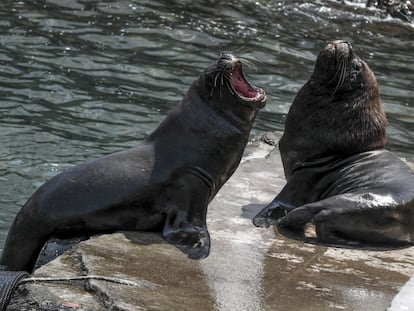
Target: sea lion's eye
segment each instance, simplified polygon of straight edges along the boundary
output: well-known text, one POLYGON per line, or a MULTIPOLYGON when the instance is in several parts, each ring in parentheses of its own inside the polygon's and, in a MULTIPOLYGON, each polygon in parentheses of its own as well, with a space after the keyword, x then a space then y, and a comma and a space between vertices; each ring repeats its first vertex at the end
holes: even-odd
POLYGON ((353 69, 356 70, 360 70, 362 66, 361 62, 356 60, 356 61, 353 62, 353 69))
POLYGON ((362 71, 362 65, 360 61, 356 60, 352 62, 352 66, 350 72, 350 79, 351 81, 355 81, 360 75, 362 71))

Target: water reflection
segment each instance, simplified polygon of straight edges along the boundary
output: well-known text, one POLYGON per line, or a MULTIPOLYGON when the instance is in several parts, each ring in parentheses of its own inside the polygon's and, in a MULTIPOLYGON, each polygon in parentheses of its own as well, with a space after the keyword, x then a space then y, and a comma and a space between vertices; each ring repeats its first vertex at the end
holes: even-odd
POLYGON ((259 60, 257 69, 248 68, 248 76, 256 84, 265 88, 269 98, 268 106, 259 114, 253 134, 266 130, 283 129, 284 117, 297 91, 310 75, 318 52, 328 39, 339 38, 351 41, 359 54, 367 60, 379 80, 384 105, 389 117, 388 146, 403 156, 413 160, 414 98, 413 84, 414 78, 413 27, 398 20, 384 20, 371 10, 366 10, 360 5, 344 5, 334 1, 316 1, 312 2, 292 1, 137 1, 50 0, 46 1, 3 1, 0 5, 0 183, 0 246, 17 211, 40 184, 66 167, 85 160, 135 145, 147 135, 182 97, 195 77, 224 50, 259 60))

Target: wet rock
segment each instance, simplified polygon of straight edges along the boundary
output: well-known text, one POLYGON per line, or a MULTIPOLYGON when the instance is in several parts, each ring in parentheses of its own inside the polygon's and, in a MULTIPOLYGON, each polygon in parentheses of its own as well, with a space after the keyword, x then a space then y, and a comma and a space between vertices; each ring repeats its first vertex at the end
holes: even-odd
POLYGON ((343 11, 354 11, 354 12, 358 11, 364 15, 368 16, 373 14, 383 19, 390 17, 392 17, 408 23, 413 23, 414 13, 414 1, 410 0, 369 0, 365 1, 357 0, 337 0, 337 2, 332 2, 328 5, 335 7, 341 6, 343 11))
POLYGON ((239 169, 220 191, 209 207, 208 222, 212 243, 211 254, 207 259, 197 261, 189 259, 175 247, 164 242, 159 234, 122 232, 93 237, 76 245, 58 257, 37 269, 32 278, 20 283, 7 310, 216 310, 266 311, 289 310, 346 310, 371 311, 384 310, 390 306, 394 296, 414 272, 414 247, 395 250, 382 251, 340 248, 309 244, 286 238, 271 228, 261 229, 254 227, 251 223, 252 216, 271 200, 285 183, 283 169, 277 148, 280 133, 266 133, 249 144, 239 169))
POLYGON ((386 12, 391 16, 402 20, 408 22, 412 22, 414 13, 414 2, 405 0, 404 1, 392 0, 367 0, 366 5, 368 7, 375 7, 386 12))

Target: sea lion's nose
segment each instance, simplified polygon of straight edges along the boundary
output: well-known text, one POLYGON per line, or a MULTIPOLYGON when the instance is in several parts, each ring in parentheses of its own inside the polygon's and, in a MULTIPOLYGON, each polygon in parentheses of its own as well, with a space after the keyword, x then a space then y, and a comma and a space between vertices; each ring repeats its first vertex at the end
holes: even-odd
POLYGON ((232 54, 228 53, 221 53, 220 59, 221 57, 221 59, 231 61, 235 59, 235 58, 232 54))
POLYGON ((336 41, 332 41, 332 43, 334 46, 343 45, 341 44, 346 44, 350 50, 352 50, 352 46, 350 42, 343 40, 334 40, 336 41))

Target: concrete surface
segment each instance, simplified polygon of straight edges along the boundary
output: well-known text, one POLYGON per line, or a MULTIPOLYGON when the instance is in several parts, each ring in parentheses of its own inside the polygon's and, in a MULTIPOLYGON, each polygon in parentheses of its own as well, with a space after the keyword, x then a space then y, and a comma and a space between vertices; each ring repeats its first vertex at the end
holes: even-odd
POLYGON ((402 288, 399 293, 395 296, 390 307, 387 311, 409 311, 414 310, 414 275, 402 288))
MULTIPOLYGON (((272 311, 319 310, 375 311, 385 310, 393 304, 390 311, 403 310, 397 296, 392 303, 393 298, 414 273, 414 247, 404 249, 381 251, 339 248, 308 244, 282 236, 273 229, 260 229, 253 226, 250 218, 273 198, 284 184, 283 169, 275 143, 280 135, 268 133, 264 138, 249 145, 239 168, 209 206, 208 223, 212 241, 211 255, 207 258, 199 261, 189 259, 173 246, 165 243, 157 233, 118 233, 94 237, 77 245, 59 257, 36 270, 32 278, 20 284, 7 310, 169 310, 272 311)), ((406 287, 409 293, 413 293, 412 287, 406 287)), ((405 294, 402 299, 413 296, 405 294)))

